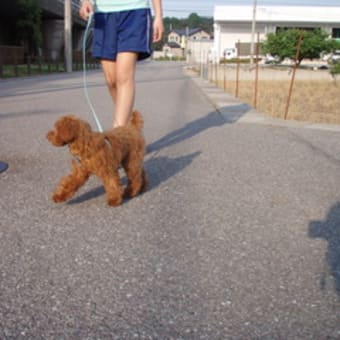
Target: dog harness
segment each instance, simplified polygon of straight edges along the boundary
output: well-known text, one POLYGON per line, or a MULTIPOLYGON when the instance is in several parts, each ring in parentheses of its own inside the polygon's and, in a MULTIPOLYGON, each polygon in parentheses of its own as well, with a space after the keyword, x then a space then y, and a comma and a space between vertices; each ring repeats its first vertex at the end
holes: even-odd
MULTIPOLYGON (((111 150, 112 150, 112 145, 108 137, 105 136, 104 138, 104 142, 108 145, 111 150)), ((81 157, 80 159, 77 155, 72 154, 73 159, 79 163, 80 165, 81 161, 81 157)))

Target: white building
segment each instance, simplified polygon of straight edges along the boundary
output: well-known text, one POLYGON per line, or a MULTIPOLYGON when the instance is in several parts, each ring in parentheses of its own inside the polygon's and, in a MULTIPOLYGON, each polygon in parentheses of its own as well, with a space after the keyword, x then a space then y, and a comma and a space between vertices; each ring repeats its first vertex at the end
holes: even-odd
POLYGON ((224 57, 227 51, 237 48, 237 52, 239 56, 243 56, 252 54, 256 51, 255 46, 259 36, 259 41, 264 40, 269 31, 274 33, 280 28, 302 28, 306 29, 321 28, 328 32, 332 38, 340 39, 340 5, 335 7, 311 6, 257 6, 255 9, 252 5, 246 6, 227 6, 215 6, 214 13, 214 51, 217 61, 224 57))

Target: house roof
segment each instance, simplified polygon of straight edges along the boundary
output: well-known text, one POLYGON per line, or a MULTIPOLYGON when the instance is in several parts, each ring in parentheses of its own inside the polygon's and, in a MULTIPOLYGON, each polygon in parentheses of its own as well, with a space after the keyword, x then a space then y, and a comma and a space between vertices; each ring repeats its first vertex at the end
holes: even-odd
POLYGON ((175 42, 167 42, 165 45, 169 46, 171 48, 181 48, 181 45, 175 42))
MULTIPOLYGON (((334 23, 338 23, 340 27, 340 6, 256 6, 256 22, 297 22, 334 23)), ((222 5, 224 6, 215 6, 214 11, 214 21, 242 22, 247 22, 252 21, 254 8, 252 5, 242 6, 222 5)))
POLYGON ((169 33, 175 32, 173 33, 177 33, 180 36, 186 35, 191 36, 199 32, 204 31, 200 28, 190 28, 186 29, 174 29, 169 33))

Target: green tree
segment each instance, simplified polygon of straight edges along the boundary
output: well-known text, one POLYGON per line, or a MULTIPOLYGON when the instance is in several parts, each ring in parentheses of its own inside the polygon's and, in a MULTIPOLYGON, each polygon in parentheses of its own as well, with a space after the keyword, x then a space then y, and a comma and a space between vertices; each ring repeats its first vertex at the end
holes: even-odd
POLYGON ((187 21, 187 25, 190 27, 194 28, 201 27, 202 25, 202 18, 196 13, 191 13, 188 18, 187 21))
POLYGON ((202 17, 195 13, 191 13, 188 17, 188 18, 184 20, 185 27, 186 26, 190 28, 200 28, 205 31, 211 34, 213 33, 213 18, 209 17, 202 17))
POLYGON ((329 37, 328 33, 321 29, 307 30, 290 29, 286 30, 281 30, 276 33, 269 33, 266 38, 261 47, 263 52, 279 58, 281 62, 284 58, 295 59, 297 52, 297 48, 301 33, 303 34, 300 53, 298 57, 297 64, 299 65, 303 59, 315 59, 320 58, 321 53, 327 53, 336 49, 337 42, 329 37))
POLYGON ((19 12, 18 19, 16 23, 18 40, 23 43, 27 51, 31 56, 37 53, 39 47, 41 47, 42 41, 41 25, 42 19, 42 10, 38 5, 36 0, 16 0, 19 12))

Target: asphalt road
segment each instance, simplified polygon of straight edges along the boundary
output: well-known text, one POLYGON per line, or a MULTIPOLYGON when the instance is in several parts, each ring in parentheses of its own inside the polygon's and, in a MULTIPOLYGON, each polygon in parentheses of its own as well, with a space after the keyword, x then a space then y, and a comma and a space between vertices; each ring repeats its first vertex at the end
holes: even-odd
MULTIPOLYGON (((102 184, 92 177, 69 203, 55 204, 50 200, 50 194, 61 176, 68 172, 71 160, 67 149, 52 147, 44 137, 59 115, 73 112, 95 125, 83 93, 82 73, 0 81, 0 159, 10 165, 0 176, 0 339, 340 339, 340 129, 336 127, 289 123, 267 119, 208 84, 183 73, 182 65, 174 63, 146 63, 138 66, 136 107, 144 114, 148 151, 145 162, 150 184, 148 191, 116 208, 107 207, 102 184)), ((111 127, 111 103, 100 71, 91 71, 88 78, 90 95, 104 128, 111 127)))

